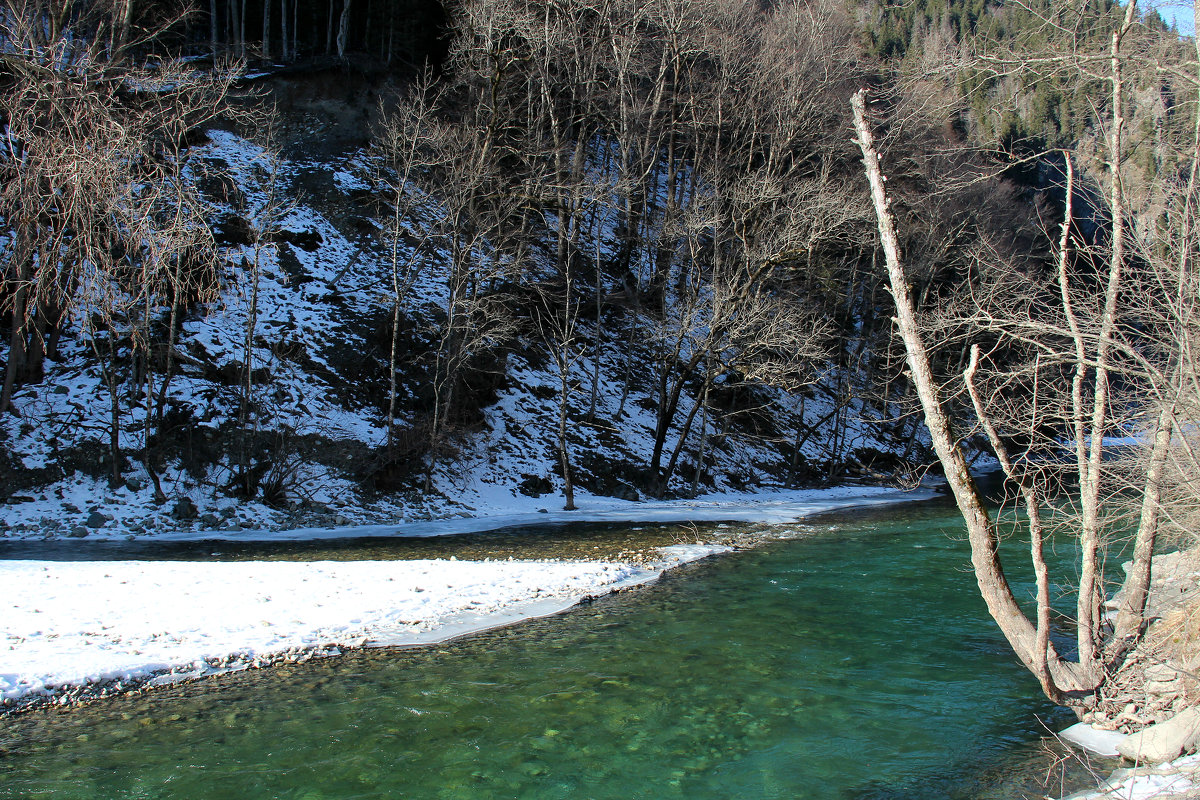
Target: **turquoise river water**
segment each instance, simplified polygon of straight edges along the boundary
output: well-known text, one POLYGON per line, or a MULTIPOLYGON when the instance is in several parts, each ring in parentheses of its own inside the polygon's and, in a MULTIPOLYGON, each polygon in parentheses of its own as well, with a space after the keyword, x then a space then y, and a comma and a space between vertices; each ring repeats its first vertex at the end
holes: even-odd
POLYGON ((1063 787, 1039 786, 1053 760, 1037 741, 1067 720, 1038 696, 1036 684, 1013 659, 978 600, 960 523, 945 504, 932 503, 839 515, 797 528, 802 535, 700 562, 670 573, 656 584, 599 600, 566 613, 426 649, 357 651, 335 658, 215 678, 61 713, 38 712, 0 720, 0 798, 295 798, 301 800, 372 798, 969 798, 1039 797, 1063 787))

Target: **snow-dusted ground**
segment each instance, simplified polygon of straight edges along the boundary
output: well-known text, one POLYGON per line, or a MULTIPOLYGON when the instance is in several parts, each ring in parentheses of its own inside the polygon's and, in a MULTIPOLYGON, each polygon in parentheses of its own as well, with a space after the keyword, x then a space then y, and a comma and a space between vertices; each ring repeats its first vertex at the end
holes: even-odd
MULTIPOLYGON (((542 361, 538 343, 524 340, 503 362, 506 378, 454 454, 433 464, 433 493, 364 493, 372 478, 363 468, 387 439, 378 378, 385 370, 375 328, 391 315, 391 259, 374 229, 380 223, 352 194, 368 190, 374 170, 367 151, 356 150, 316 160, 294 154, 276 164, 260 146, 222 130, 211 130, 197 155, 227 170, 244 203, 211 198, 213 217, 265 226, 272 197, 294 197, 277 223, 291 238, 304 237, 314 246, 278 244, 225 246, 230 277, 220 301, 195 310, 181 326, 167 405, 179 418, 170 428, 213 443, 211 452, 184 459, 168 435, 157 474, 168 502, 158 502, 144 466, 131 459, 113 488, 102 460, 108 446, 111 404, 106 381, 75 326, 64 331, 61 358, 47 362, 45 381, 18 387, 13 401, 20 415, 0 415, 0 442, 14 467, 39 473, 22 479, 0 510, 0 538, 152 536, 167 531, 254 531, 354 525, 493 513, 562 507, 556 431, 559 375, 542 361), (249 502, 229 496, 237 466, 230 442, 238 434, 241 389, 227 380, 245 369, 247 323, 254 318, 250 365, 269 374, 269 382, 253 387, 254 430, 275 436, 271 461, 282 490, 270 508, 259 496, 249 502), (519 494, 528 481, 554 487, 539 499, 519 494), (263 180, 269 174, 281 181, 273 190, 263 180), (241 264, 254 265, 255 285, 241 264), (181 501, 193 510, 176 513, 181 501)), ((854 462, 860 450, 909 457, 906 432, 866 399, 872 393, 827 365, 813 368, 812 385, 799 394, 758 386, 772 422, 765 435, 735 426, 704 444, 707 473, 700 490, 725 490, 781 484, 793 466, 819 475, 824 464, 854 462), (798 447, 800 459, 794 465, 782 439, 798 447)), ((581 488, 632 498, 645 489, 633 474, 650 463, 657 423, 649 362, 651 319, 629 318, 633 338, 619 324, 600 333, 581 321, 580 341, 593 342, 578 353, 571 372, 571 433, 580 505, 605 507, 581 488)), ((444 265, 433 257, 415 277, 406 306, 417 345, 435 335, 446 291, 444 265)), ((118 436, 123 452, 131 458, 146 446, 148 405, 124 387, 118 436)), ((398 426, 420 423, 420 379, 401 371, 398 426)), ((695 400, 686 390, 665 446, 673 448, 695 400)), ((682 465, 702 448, 697 424, 686 437, 682 465)), ((416 234, 432 225, 427 208, 410 221, 416 234)), ((689 489, 680 469, 669 488, 678 495, 689 489)))
MULTIPOLYGON (((373 230, 379 223, 351 195, 369 189, 373 167, 364 150, 315 160, 293 154, 276 165, 261 147, 222 130, 212 130, 200 154, 213 165, 225 165, 242 201, 212 198, 212 214, 261 227, 270 223, 272 197, 297 197, 277 221, 281 230, 314 244, 227 245, 231 270, 221 300, 187 317, 179 332, 177 372, 167 394, 182 429, 227 447, 240 406, 240 390, 221 378, 244 369, 247 325, 253 319, 251 367, 269 371, 270 384, 254 385, 255 429, 278 435, 271 463, 281 466, 284 509, 229 496, 234 456, 220 449, 187 465, 181 457, 167 457, 158 475, 168 502, 161 503, 143 466, 131 460, 114 487, 93 457, 105 449, 110 426, 108 385, 73 327, 64 332, 62 359, 48 362, 45 381, 20 387, 13 399, 21 414, 0 416, 0 439, 13 466, 32 472, 0 507, 0 539, 281 540, 444 535, 535 524, 708 521, 789 522, 819 511, 929 496, 860 487, 820 491, 711 494, 697 501, 629 502, 586 492, 586 472, 613 478, 607 492, 637 498, 636 482, 619 468, 648 465, 657 421, 645 381, 629 380, 643 346, 616 328, 579 353, 572 372, 572 413, 594 421, 573 426, 571 445, 578 460, 577 512, 563 512, 555 441, 557 374, 516 352, 505 361, 507 379, 481 413, 485 419, 450 457, 434 464, 432 494, 363 492, 365 474, 350 467, 382 445, 387 425, 347 364, 370 351, 377 321, 390 317, 391 260, 373 230), (321 456, 311 456, 298 441, 319 441, 321 456), (521 494, 542 485, 555 487, 538 498, 521 494), (281 180, 274 190, 263 181, 270 174, 281 180)), ((63 686, 63 699, 80 686, 184 676, 352 643, 422 641, 571 605, 582 596, 654 577, 666 566, 507 563, 406 565, 304 564, 0 563, 0 700, 11 705, 63 686)), ((761 387, 774 409, 774 431, 766 437, 738 431, 707 442, 708 488, 726 489, 779 484, 790 467, 777 439, 795 439, 804 467, 851 459, 860 449, 903 456, 907 437, 853 391, 843 414, 834 413, 846 390, 835 371, 824 369, 804 396, 761 387)), ((447 286, 436 257, 416 277, 405 306, 418 340, 434 331, 447 286)), ((119 440, 126 455, 146 446, 148 406, 131 401, 122 406, 119 440)), ((406 380, 397 424, 411 423, 418 400, 406 380)), ((699 434, 692 430, 684 454, 700 450, 699 434)), ((686 418, 694 400, 684 397, 677 418, 686 418)), ((676 561, 710 551, 669 554, 676 561)), ((432 222, 419 216, 411 221, 420 230, 432 222)), ((634 326, 646 335, 650 319, 634 326)), ((672 489, 686 488, 677 474, 672 489)))
POLYGON ((1192 754, 1159 766, 1124 770, 1118 770, 1097 790, 1079 792, 1070 796, 1067 800, 1145 800, 1173 798, 1195 798, 1200 787, 1200 754, 1192 754))
MULTIPOLYGON (((222 540, 243 542, 266 541, 292 541, 389 536, 427 537, 489 531, 512 527, 589 522, 651 522, 655 523, 733 521, 775 524, 792 522, 812 514, 846 508, 931 498, 934 493, 927 489, 905 490, 883 487, 850 486, 825 489, 801 490, 767 490, 757 493, 717 493, 690 500, 650 501, 630 501, 581 493, 576 494, 577 511, 557 511, 562 501, 557 497, 529 498, 500 487, 471 495, 470 511, 456 511, 452 517, 440 519, 276 530, 263 528, 170 530, 141 534, 137 538, 156 541, 222 540)), ((89 532, 89 540, 127 539, 131 531, 118 523, 89 532)))
MULTIPOLYGON (((181 679, 259 664, 297 652, 331 654, 340 646, 420 644, 567 608, 585 597, 653 580, 665 569, 727 549, 717 545, 681 545, 662 549, 662 559, 653 565, 573 561, 506 561, 472 562, 450 560, 333 562, 76 562, 0 561, 0 600, 6 610, 0 627, 0 700, 11 707, 56 694, 67 701, 78 688, 181 679)), ((789 522, 825 510, 928 498, 931 493, 865 488, 845 488, 820 491, 777 492, 761 496, 726 496, 690 502, 626 503, 610 500, 580 512, 494 514, 488 517, 400 525, 257 534, 267 538, 313 538, 318 536, 433 535, 478 531, 520 524, 589 520, 622 521, 732 520, 772 524, 789 522)), ((205 538, 204 534, 192 532, 174 537, 205 538)), ((235 538, 256 539, 254 532, 243 532, 235 538)))
POLYGON ((244 664, 296 650, 352 645, 409 643, 450 620, 468 613, 483 617, 531 600, 571 600, 646 576, 630 565, 580 562, 469 562, 421 560, 401 562, 56 562, 22 561, 0 562, 0 575, 8 607, 4 622, 4 653, 0 655, 0 693, 7 702, 65 686, 143 679, 163 670, 183 670, 186 675, 199 674, 231 659, 244 664))

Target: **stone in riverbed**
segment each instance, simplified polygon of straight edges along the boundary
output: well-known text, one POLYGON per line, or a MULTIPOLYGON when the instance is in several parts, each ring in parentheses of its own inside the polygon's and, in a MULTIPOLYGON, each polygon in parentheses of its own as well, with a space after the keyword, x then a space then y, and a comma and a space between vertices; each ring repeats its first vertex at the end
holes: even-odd
POLYGON ((1194 707, 1185 710, 1166 721, 1148 727, 1131 735, 1117 746, 1118 752, 1126 758, 1145 763, 1160 763, 1174 759, 1184 752, 1195 749, 1200 740, 1200 708, 1194 707))

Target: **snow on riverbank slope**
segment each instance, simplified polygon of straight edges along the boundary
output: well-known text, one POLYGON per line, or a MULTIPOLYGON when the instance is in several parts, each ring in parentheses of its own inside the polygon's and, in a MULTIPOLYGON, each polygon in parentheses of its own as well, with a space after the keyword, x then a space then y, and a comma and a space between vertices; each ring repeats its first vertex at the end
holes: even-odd
MULTIPOLYGON (((6 609, 0 634, 0 702, 11 708, 57 695, 68 700, 79 690, 196 677, 210 672, 262 664, 290 654, 320 652, 346 645, 424 643, 565 609, 585 597, 652 580, 667 568, 725 550, 718 545, 682 545, 662 549, 664 559, 648 567, 609 562, 539 561, 181 562, 128 561, 98 562, 0 561, 0 600, 6 609)), ((613 503, 583 514, 511 514, 389 527, 390 535, 438 535, 545 522, 725 520, 783 524, 825 510, 925 498, 931 493, 858 488, 774 493, 762 499, 729 496, 685 503, 613 503)), ((370 528, 274 533, 271 538, 380 535, 386 532, 370 528)), ((233 538, 253 538, 246 532, 233 538)))
POLYGON ((66 686, 145 679, 158 672, 184 667, 188 673, 202 673, 232 657, 243 664, 309 648, 372 643, 404 643, 462 613, 485 615, 500 612, 522 601, 560 599, 573 601, 584 595, 606 591, 647 571, 622 564, 573 562, 467 562, 422 560, 401 562, 54 562, 22 561, 0 562, 0 580, 5 598, 4 641, 0 655, 0 694, 6 704, 66 686))
POLYGON ((235 530, 199 527, 192 529, 148 532, 138 529, 136 535, 130 528, 120 524, 91 531, 88 540, 121 540, 135 537, 142 541, 189 541, 212 540, 244 542, 358 538, 382 536, 425 537, 483 532, 513 527, 598 522, 606 523, 739 522, 774 524, 793 522, 814 514, 846 508, 929 499, 936 494, 929 489, 907 490, 883 487, 849 486, 824 489, 798 490, 767 490, 755 493, 713 493, 693 500, 630 501, 581 493, 577 495, 578 510, 570 512, 547 509, 546 499, 511 495, 502 487, 493 487, 491 492, 478 491, 470 497, 472 512, 458 512, 448 518, 377 524, 355 524, 275 530, 268 528, 239 528, 235 530))

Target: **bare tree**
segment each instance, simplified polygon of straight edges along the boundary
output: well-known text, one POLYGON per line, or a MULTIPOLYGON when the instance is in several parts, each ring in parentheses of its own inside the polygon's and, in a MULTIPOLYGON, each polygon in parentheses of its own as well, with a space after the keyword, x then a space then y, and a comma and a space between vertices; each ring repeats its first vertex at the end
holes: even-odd
MULTIPOLYGON (((852 99, 855 126, 878 219, 880 237, 886 260, 890 288, 896 307, 896 325, 907 352, 907 360, 916 386, 935 451, 967 525, 974 569, 981 593, 993 618, 1020 659, 1035 675, 1047 696, 1056 701, 1062 699, 1062 690, 1086 690, 1086 677, 1081 675, 1055 651, 1047 636, 1032 625, 1021 609, 1001 566, 998 548, 998 536, 992 519, 975 485, 952 428, 917 320, 906 274, 901 260, 899 240, 884 186, 884 179, 865 109, 865 91, 860 90, 852 99)), ((1038 544, 1034 542, 1033 559, 1045 563, 1038 544)))
POLYGON ((520 246, 510 247, 520 240, 522 195, 508 190, 498 164, 493 159, 493 133, 486 124, 481 127, 469 123, 441 126, 431 132, 432 163, 439 165, 427 175, 424 189, 435 197, 441 212, 434 221, 434 245, 440 249, 429 268, 441 278, 444 286, 432 357, 432 406, 428 420, 430 454, 426 474, 426 491, 431 490, 433 459, 441 451, 455 425, 455 411, 465 387, 463 378, 513 335, 512 310, 498 289, 521 261, 520 246))
POLYGON ((384 233, 390 269, 392 313, 389 359, 389 381, 387 411, 387 446, 389 460, 394 454, 398 388, 397 383, 401 323, 407 311, 406 305, 422 271, 435 256, 431 249, 438 226, 436 222, 445 210, 422 183, 427 174, 447 166, 444 160, 451 155, 440 148, 442 123, 435 117, 439 102, 430 76, 425 76, 396 108, 380 115, 384 121, 373 142, 381 162, 377 177, 378 185, 390 199, 391 207, 384 233))
MULTIPOLYGON (((68 15, 63 4, 30 0, 11 5, 0 23, 0 35, 9 45, 0 59, 0 78, 5 84, 0 111, 6 125, 0 165, 7 179, 0 193, 0 216, 11 231, 10 260, 4 265, 5 307, 12 319, 9 355, 0 407, 11 411, 14 386, 40 375, 46 333, 75 319, 94 349, 110 394, 111 481, 120 481, 123 371, 130 372, 133 398, 142 408, 142 454, 147 453, 156 397, 153 387, 153 325, 162 307, 199 299, 214 272, 215 252, 190 163, 186 135, 219 116, 231 114, 230 92, 236 73, 225 68, 202 73, 172 61, 141 67, 124 58, 124 52, 108 46, 103 32, 117 25, 126 44, 151 42, 157 32, 125 29, 130 6, 97 4, 68 15)), ((157 396, 160 409, 170 371, 169 362, 157 396)))
POLYGON ((572 267, 567 264, 561 280, 547 281, 537 287, 534 318, 539 338, 550 354, 559 382, 555 424, 555 442, 561 478, 563 483, 564 510, 575 511, 571 450, 568 435, 571 400, 575 387, 573 372, 582 355, 582 341, 579 330, 581 300, 572 267))
MULTIPOLYGON (((1081 194, 1072 155, 1064 154, 1065 200, 1048 294, 1029 264, 1009 263, 985 245, 978 260, 995 274, 977 287, 961 319, 970 347, 962 379, 974 416, 1015 487, 1025 518, 1037 586, 1032 620, 1023 611, 1001 565, 998 528, 973 483, 953 429, 947 386, 936 379, 915 307, 861 91, 853 99, 855 124, 876 211, 899 332, 937 455, 966 521, 977 582, 988 608, 1014 651, 1037 678, 1046 696, 1083 712, 1092 709, 1144 630, 1150 559, 1168 507, 1163 501, 1169 465, 1195 464, 1181 411, 1195 395, 1181 378, 1191 345, 1194 285, 1191 277, 1193 180, 1178 182, 1176 198, 1165 203, 1177 212, 1177 229, 1190 240, 1143 238, 1129 212, 1125 117, 1129 55, 1123 47, 1138 19, 1132 2, 1114 26, 1105 59, 1111 93, 1105 118, 1110 236, 1099 245, 1079 241, 1073 203, 1081 194), (1065 657, 1050 638, 1052 580, 1042 551, 1049 534, 1068 525, 1079 538, 1080 560, 1075 584, 1076 658, 1065 657), (1101 568, 1108 549, 1118 541, 1123 505, 1115 499, 1132 491, 1138 499, 1131 519, 1132 564, 1109 630, 1103 617, 1107 596, 1101 568), (1145 443, 1136 467, 1111 457, 1113 436, 1127 443, 1132 436, 1145 443), (1070 506, 1054 502, 1067 473, 1078 488, 1070 506), (1139 304, 1122 304, 1127 293, 1147 298, 1139 304)), ((1190 465, 1175 472, 1176 480, 1194 471, 1190 465)))

